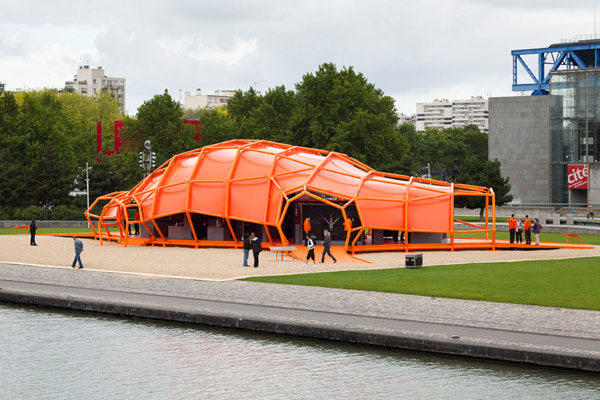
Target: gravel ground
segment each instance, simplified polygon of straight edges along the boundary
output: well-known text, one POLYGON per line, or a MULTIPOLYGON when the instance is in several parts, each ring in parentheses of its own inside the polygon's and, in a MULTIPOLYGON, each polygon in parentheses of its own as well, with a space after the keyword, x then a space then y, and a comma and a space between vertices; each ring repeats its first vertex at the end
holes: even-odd
MULTIPOLYGON (((126 248, 118 244, 104 242, 103 246, 97 241, 83 239, 84 249, 82 260, 86 269, 182 277, 207 280, 229 280, 250 276, 292 274, 319 271, 360 270, 403 267, 405 261, 401 252, 390 252, 357 254, 358 257, 369 262, 354 262, 347 256, 334 265, 328 258, 325 264, 318 264, 316 268, 311 267, 303 268, 303 262, 287 258, 283 261, 275 261, 275 255, 266 250, 260 254, 260 268, 242 267, 242 250, 213 248, 151 247, 130 246, 126 248)), ((5 235, 0 237, 0 262, 60 267, 70 267, 74 256, 73 239, 67 238, 37 235, 36 239, 38 246, 29 246, 29 235, 5 235)), ((523 251, 439 251, 423 252, 424 265, 437 265, 488 262, 553 259, 600 256, 600 246, 592 249, 570 249, 523 251)), ((322 250, 322 246, 317 246, 316 255, 319 260, 322 250)))

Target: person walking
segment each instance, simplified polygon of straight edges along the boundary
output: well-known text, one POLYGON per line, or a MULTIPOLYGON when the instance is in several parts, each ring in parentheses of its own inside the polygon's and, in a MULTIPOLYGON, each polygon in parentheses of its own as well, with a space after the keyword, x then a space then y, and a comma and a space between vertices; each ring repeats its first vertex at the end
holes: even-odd
POLYGON ((594 217, 593 208, 591 204, 588 204, 587 207, 587 219, 593 219, 594 217))
POLYGON ((516 221, 514 217, 514 214, 512 214, 510 218, 507 220, 509 229, 510 239, 510 243, 513 244, 515 239, 516 225, 516 221))
POLYGON ((534 234, 536 243, 534 244, 539 245, 540 243, 540 235, 542 228, 541 223, 540 225, 539 220, 538 218, 534 218, 534 221, 532 229, 534 234))
POLYGON ((252 232, 250 237, 251 241, 254 261, 254 268, 258 268, 259 264, 259 255, 262 250, 262 243, 261 239, 252 232))
POLYGON ((29 227, 30 233, 30 245, 33 246, 37 246, 35 239, 36 231, 37 230, 36 221, 37 220, 33 219, 32 220, 29 227))
POLYGON ((516 235, 516 241, 519 245, 520 244, 523 242, 523 236, 524 222, 519 218, 517 218, 516 221, 517 228, 516 235))
POLYGON ((243 260, 243 266, 245 267, 249 267, 248 262, 249 253, 252 248, 252 244, 250 240, 250 235, 246 235, 243 240, 243 253, 244 251, 243 260))
POLYGON ((303 267, 307 267, 308 262, 312 259, 313 263, 313 267, 316 267, 316 264, 314 250, 315 245, 313 240, 308 233, 306 233, 305 238, 306 239, 305 244, 308 248, 308 252, 306 257, 306 261, 303 265, 303 267))
POLYGON ((531 221, 528 216, 526 214, 523 226, 523 229, 525 233, 525 240, 527 245, 531 245, 531 221))
POLYGON ((79 264, 79 269, 83 269, 83 266, 80 255, 83 250, 83 244, 80 239, 73 235, 75 253, 75 257, 72 263, 72 268, 76 268, 75 267, 77 261, 79 264))
POLYGON ((324 249, 322 254, 321 263, 324 263, 325 255, 327 254, 332 258, 334 263, 338 262, 337 261, 333 255, 332 255, 330 250, 331 242, 331 236, 330 232, 326 229, 324 231, 324 238, 323 243, 324 249))

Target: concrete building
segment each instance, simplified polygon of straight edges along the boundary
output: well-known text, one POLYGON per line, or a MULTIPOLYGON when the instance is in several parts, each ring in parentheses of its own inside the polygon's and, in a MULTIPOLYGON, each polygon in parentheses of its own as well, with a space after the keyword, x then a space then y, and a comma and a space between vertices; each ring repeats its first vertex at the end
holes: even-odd
POLYGON ((549 145, 550 137, 549 96, 519 96, 517 97, 501 97, 489 99, 489 156, 491 160, 497 159, 501 161, 501 176, 510 178, 511 190, 513 197, 513 204, 547 204, 550 195, 549 170, 549 145))
POLYGON ((190 92, 185 91, 184 104, 184 109, 189 110, 200 108, 207 108, 211 109, 220 107, 226 105, 228 100, 235 95, 235 90, 216 90, 214 94, 202 95, 201 89, 197 89, 195 94, 190 94, 190 92))
POLYGON ((414 126, 416 125, 416 114, 408 115, 403 113, 399 113, 398 115, 397 113, 398 121, 398 125, 401 125, 406 123, 410 124, 414 126))
POLYGON ((454 100, 450 101, 446 99, 435 100, 431 103, 417 103, 416 128, 417 131, 425 131, 426 128, 436 128, 440 129, 458 127, 462 127, 468 125, 477 125, 481 131, 487 133, 489 128, 488 111, 488 100, 479 96, 466 100, 454 100))
POLYGON ((501 160, 502 175, 510 178, 511 190, 515 203, 535 205, 544 204, 580 206, 590 203, 597 207, 600 202, 600 40, 587 38, 580 40, 573 39, 543 48, 513 50, 513 91, 533 90, 532 96, 490 98, 489 158, 501 160), (527 77, 532 83, 520 83, 518 75, 521 64, 527 77), (535 66, 528 66, 522 55, 537 55, 535 66))
POLYGON ((5 90, 6 83, 2 82, 0 82, 0 93, 3 93, 5 90))
POLYGON ((118 102, 121 112, 125 113, 125 78, 106 77, 101 66, 96 69, 90 68, 88 65, 80 66, 73 80, 65 82, 65 90, 71 90, 77 93, 88 96, 95 96, 102 92, 109 92, 118 102))

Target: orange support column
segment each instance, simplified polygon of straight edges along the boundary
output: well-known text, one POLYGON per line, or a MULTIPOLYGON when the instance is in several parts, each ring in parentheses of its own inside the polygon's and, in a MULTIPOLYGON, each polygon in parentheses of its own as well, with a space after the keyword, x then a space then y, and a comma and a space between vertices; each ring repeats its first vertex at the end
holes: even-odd
POLYGON ((451 192, 450 211, 451 231, 451 237, 450 244, 451 252, 454 252, 454 222, 454 199, 455 201, 454 194, 454 183, 452 183, 451 186, 451 192))

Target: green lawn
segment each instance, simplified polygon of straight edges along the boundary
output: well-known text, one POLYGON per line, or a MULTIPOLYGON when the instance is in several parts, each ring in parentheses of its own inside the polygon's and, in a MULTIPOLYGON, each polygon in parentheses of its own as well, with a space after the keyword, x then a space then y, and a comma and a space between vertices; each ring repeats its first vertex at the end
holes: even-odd
MULTIPOLYGON (((559 233, 540 233, 540 241, 544 242, 548 242, 565 243, 567 238, 566 236, 559 233)), ((600 235, 579 235, 583 243, 597 246, 600 245, 600 235)), ((461 237, 468 238, 466 237, 475 238, 485 238, 485 233, 474 233, 457 234, 456 237, 463 238, 461 237)), ((496 232, 496 238, 498 239, 509 240, 509 232, 496 232)), ((532 232, 532 242, 535 242, 535 238, 532 232)), ((525 240, 525 236, 523 233, 523 240, 525 240)))
MULTIPOLYGON (((480 217, 478 216, 455 216, 455 218, 464 221, 474 223, 480 222, 480 217)), ((497 217, 495 222, 507 222, 508 217, 497 217)), ((491 220, 491 215, 490 217, 490 222, 491 220)))
POLYGON ((359 271, 349 271, 281 276, 249 278, 245 280, 251 281, 337 288, 454 298, 580 309, 600 310, 600 296, 597 291, 600 286, 600 256, 576 259, 560 260, 470 264, 445 266, 433 266, 416 269, 394 269, 359 271))

